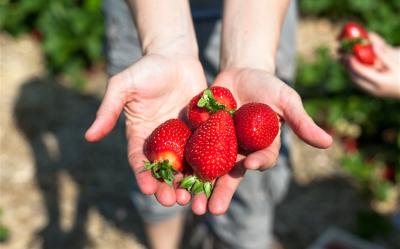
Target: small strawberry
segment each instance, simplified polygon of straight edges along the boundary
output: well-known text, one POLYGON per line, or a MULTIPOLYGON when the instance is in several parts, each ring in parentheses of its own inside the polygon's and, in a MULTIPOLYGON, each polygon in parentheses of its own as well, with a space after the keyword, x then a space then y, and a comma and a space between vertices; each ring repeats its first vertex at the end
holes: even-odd
POLYGON ((146 169, 152 171, 154 177, 158 179, 162 179, 167 183, 171 185, 177 171, 182 172, 184 169, 184 156, 185 146, 191 134, 190 130, 185 123, 178 119, 170 119, 156 128, 146 140, 144 146, 144 153, 150 162, 145 162, 146 169))
POLYGON ((181 183, 181 187, 185 188, 194 193, 205 192, 208 198, 210 196, 212 189, 210 181, 212 181, 218 177, 227 174, 235 164, 237 156, 237 141, 235 131, 234 123, 233 119, 229 113, 221 110, 214 114, 211 114, 210 118, 197 129, 187 143, 185 155, 187 161, 194 171, 197 176, 187 176, 181 183))
POLYGON ((236 111, 234 119, 239 146, 247 152, 252 152, 260 150, 266 148, 273 142, 279 131, 279 121, 278 116, 268 105, 261 103, 249 103, 242 106, 236 111))
POLYGON ((372 46, 371 44, 365 45, 360 44, 356 44, 353 48, 353 53, 356 58, 362 63, 368 65, 373 65, 375 61, 376 56, 372 46))
POLYGON ((197 128, 209 118, 211 113, 214 113, 221 110, 232 112, 236 109, 236 102, 231 92, 227 88, 215 86, 205 90, 199 94, 192 98, 188 106, 187 115, 189 121, 193 128, 197 128))
POLYGON ((341 32, 338 38, 339 40, 348 39, 354 39, 361 38, 368 39, 368 34, 366 30, 360 25, 354 22, 347 22, 343 27, 341 32))

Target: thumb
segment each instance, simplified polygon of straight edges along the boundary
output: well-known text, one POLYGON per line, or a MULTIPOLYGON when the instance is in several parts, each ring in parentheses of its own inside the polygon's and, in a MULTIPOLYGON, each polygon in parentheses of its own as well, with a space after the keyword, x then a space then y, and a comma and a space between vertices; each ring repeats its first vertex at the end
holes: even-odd
POLYGON ((328 148, 332 143, 332 137, 328 134, 325 131, 315 124, 311 117, 307 114, 303 107, 302 102, 300 97, 294 90, 287 86, 284 86, 281 91, 280 96, 280 107, 283 113, 283 117, 292 129, 296 135, 300 137, 303 141, 315 147, 320 148, 328 148))
POLYGON ((125 99, 123 85, 123 81, 118 76, 114 76, 114 77, 110 79, 105 95, 99 108, 96 115, 96 119, 87 131, 85 135, 86 140, 90 142, 95 142, 100 140, 112 131, 124 107, 125 103, 125 99))

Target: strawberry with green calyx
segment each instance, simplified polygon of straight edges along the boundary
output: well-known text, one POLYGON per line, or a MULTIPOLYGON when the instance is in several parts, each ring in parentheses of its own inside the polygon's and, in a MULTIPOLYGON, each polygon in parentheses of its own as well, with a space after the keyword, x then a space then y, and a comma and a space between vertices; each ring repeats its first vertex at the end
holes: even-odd
POLYGON ((357 37, 359 38, 349 39, 344 39, 340 41, 340 48, 341 52, 343 52, 347 54, 352 54, 356 45, 368 45, 370 44, 369 39, 357 37))
POLYGON ((365 29, 365 28, 361 26, 361 25, 354 22, 347 22, 343 27, 341 32, 339 35, 338 39, 341 40, 347 39, 350 40, 360 38, 368 39, 368 33, 365 29))
POLYGON ((375 61, 376 57, 375 53, 371 44, 368 37, 368 32, 360 25, 356 23, 352 22, 347 22, 344 26, 338 38, 340 41, 340 51, 346 54, 352 54, 362 63, 368 65, 373 65, 375 61))
POLYGON ((372 46, 371 44, 364 45, 360 44, 356 44, 353 49, 353 53, 356 58, 362 63, 368 65, 373 65, 375 61, 376 56, 372 46))
POLYGON ((220 110, 224 110, 230 112, 232 115, 236 108, 237 104, 231 92, 227 88, 215 86, 205 90, 199 94, 192 98, 188 106, 187 113, 188 119, 193 128, 197 128, 209 118, 211 113, 215 113, 220 110))
POLYGON ((187 161, 192 168, 196 176, 188 176, 181 182, 181 186, 192 193, 196 193, 205 192, 208 196, 211 194, 212 188, 211 182, 217 178, 228 173, 233 167, 236 161, 238 148, 233 118, 228 112, 222 110, 210 115, 208 120, 202 124, 200 126, 193 134, 189 140, 186 146, 185 156, 187 161))
POLYGON ((239 108, 236 112, 234 117, 236 132, 238 140, 239 146, 247 152, 253 152, 264 149, 271 145, 274 140, 278 134, 280 128, 278 115, 274 112, 272 108, 265 104, 261 103, 247 103, 239 108))
POLYGON ((146 140, 144 146, 144 153, 150 162, 145 162, 145 166, 146 170, 151 170, 154 177, 163 181, 171 185, 177 173, 182 172, 185 168, 184 156, 185 146, 191 134, 190 130, 184 122, 178 119, 170 119, 156 128, 146 140))

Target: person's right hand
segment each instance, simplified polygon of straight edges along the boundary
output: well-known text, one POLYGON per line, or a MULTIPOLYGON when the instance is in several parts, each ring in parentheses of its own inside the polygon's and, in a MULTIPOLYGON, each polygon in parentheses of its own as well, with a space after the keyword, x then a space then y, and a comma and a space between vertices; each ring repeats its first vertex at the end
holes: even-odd
POLYGON ((365 91, 375 96, 382 97, 391 97, 400 99, 400 48, 394 48, 389 45, 378 35, 374 33, 369 33, 369 38, 373 46, 378 61, 372 66, 368 66, 361 63, 353 56, 351 56, 345 60, 352 80, 356 85, 365 91))
POLYGON ((128 144, 128 156, 139 187, 143 193, 149 195, 154 194, 160 203, 165 206, 170 206, 178 202, 187 202, 190 197, 189 193, 182 190, 176 190, 165 183, 157 181, 150 172, 144 170, 144 161, 147 160, 143 153, 143 146, 145 140, 155 128, 168 119, 177 118, 193 96, 194 96, 207 87, 205 77, 200 63, 196 57, 177 54, 171 55, 150 54, 145 56, 137 62, 122 72, 112 77, 109 81, 107 90, 94 122, 86 133, 86 139, 91 142, 99 141, 112 130, 123 109, 126 117, 126 133, 128 144))

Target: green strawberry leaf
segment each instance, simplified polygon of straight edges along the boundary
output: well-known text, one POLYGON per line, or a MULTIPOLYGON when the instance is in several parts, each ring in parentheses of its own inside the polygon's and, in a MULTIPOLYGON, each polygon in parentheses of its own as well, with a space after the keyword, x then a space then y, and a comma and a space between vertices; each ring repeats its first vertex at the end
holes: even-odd
POLYGON ((205 89, 202 96, 199 100, 197 104, 198 107, 205 108, 210 112, 214 113, 220 110, 224 110, 226 109, 225 105, 219 103, 215 98, 210 89, 205 89))
POLYGON ((201 181, 197 180, 196 180, 192 188, 191 192, 195 194, 197 194, 203 192, 203 183, 201 181))
POLYGON ((186 176, 181 182, 180 187, 189 190, 187 191, 191 191, 192 186, 193 186, 196 181, 197 177, 192 175, 188 175, 190 176, 186 176))
POLYGON ((211 195, 213 187, 212 189, 212 186, 210 182, 205 182, 203 185, 203 189, 205 194, 206 194, 207 199, 209 199, 211 195))

